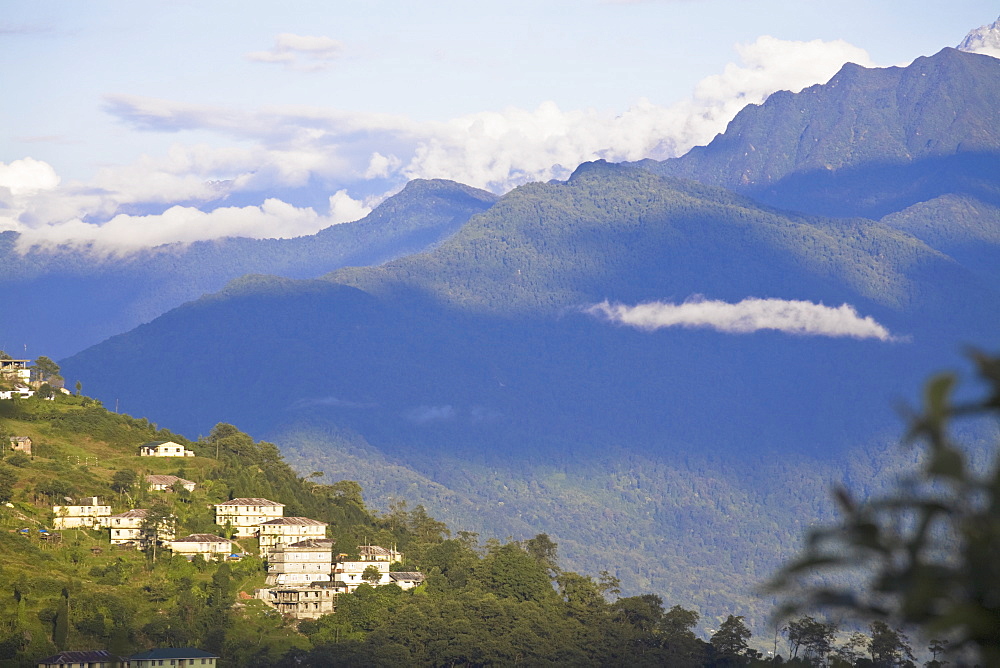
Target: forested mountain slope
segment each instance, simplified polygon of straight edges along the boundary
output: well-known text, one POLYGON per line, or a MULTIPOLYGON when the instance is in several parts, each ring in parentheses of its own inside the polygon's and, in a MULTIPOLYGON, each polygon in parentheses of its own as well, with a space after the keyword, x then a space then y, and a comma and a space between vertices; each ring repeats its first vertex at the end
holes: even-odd
POLYGON ((0 232, 0 290, 16 297, 19 304, 45 305, 32 309, 32 318, 6 319, 0 326, 0 346, 14 351, 27 342, 36 350, 43 350, 51 356, 62 357, 147 321, 174 307, 223 287, 228 281, 249 273, 271 273, 297 278, 315 277, 341 266, 374 264, 431 247, 453 233, 472 215, 490 207, 497 197, 487 192, 445 180, 417 180, 381 204, 361 221, 332 226, 310 236, 288 239, 229 238, 186 245, 180 244, 108 257, 101 250, 71 248, 18 250, 16 232, 0 232))

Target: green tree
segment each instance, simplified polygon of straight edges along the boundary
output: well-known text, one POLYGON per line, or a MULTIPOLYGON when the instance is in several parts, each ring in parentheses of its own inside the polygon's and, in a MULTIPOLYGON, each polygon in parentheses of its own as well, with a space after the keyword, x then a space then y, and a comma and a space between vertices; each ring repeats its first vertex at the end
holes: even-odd
POLYGON ((172 534, 175 520, 171 507, 162 501, 156 501, 147 511, 140 525, 140 532, 142 537, 148 544, 154 563, 157 557, 157 551, 161 536, 172 534))
POLYGON ((0 504, 6 503, 12 501, 15 486, 17 482, 17 475, 12 468, 8 466, 0 465, 0 504))
POLYGON ((366 582, 373 586, 377 585, 380 581, 382 577, 382 574, 378 567, 374 565, 369 565, 364 570, 361 577, 366 582))
POLYGON ((698 612, 686 609, 678 605, 674 605, 671 609, 664 613, 659 625, 659 634, 665 650, 665 664, 679 668, 693 668, 697 666, 702 666, 705 662, 707 650, 706 643, 697 637, 694 630, 698 623, 700 616, 698 612))
POLYGON ((789 597, 784 610, 840 608, 857 615, 919 626, 929 637, 949 636, 954 647, 971 649, 983 665, 1000 665, 1000 559, 1000 458, 995 458, 986 473, 975 472, 967 463, 967 454, 950 436, 955 419, 995 418, 1000 412, 1000 358, 973 352, 971 356, 988 389, 986 399, 955 404, 952 399, 956 378, 951 374, 936 375, 926 386, 922 413, 913 417, 909 439, 924 442, 928 451, 918 472, 886 496, 858 503, 845 489, 836 493, 844 517, 838 525, 812 531, 805 553, 780 571, 770 588, 789 597), (853 570, 858 577, 836 580, 855 584, 834 586, 814 576, 853 570))
POLYGON ((876 668, 894 668, 898 666, 912 666, 914 657, 906 636, 898 629, 893 629, 883 621, 877 620, 871 623, 869 628, 871 636, 869 647, 869 653, 876 668))
POLYGON ((747 640, 753 635, 745 623, 743 616, 729 615, 710 639, 710 643, 713 649, 717 664, 724 665, 738 665, 745 662, 745 657, 749 648, 747 640))
POLYGON ((541 601, 554 596, 554 592, 546 569, 531 557, 516 543, 509 543, 499 547, 488 555, 477 569, 482 585, 488 590, 502 597, 510 597, 522 601, 530 600, 541 601))
POLYGON ((553 574, 558 572, 557 544, 551 540, 547 534, 541 533, 530 539, 524 541, 524 548, 527 553, 553 574))
POLYGON ((39 356, 31 367, 37 380, 45 382, 54 381, 61 381, 60 368, 58 364, 46 356, 39 356))
POLYGON ((837 629, 836 625, 821 622, 810 616, 806 616, 788 623, 786 630, 792 659, 797 657, 800 648, 806 658, 812 660, 817 660, 820 665, 825 665, 826 657, 830 654, 837 629))
POLYGON ((60 602, 53 624, 53 643, 57 649, 62 650, 66 649, 69 631, 69 612, 68 597, 63 597, 60 602))
POLYGON ((138 481, 138 476, 135 471, 128 469, 122 469, 115 472, 112 477, 111 488, 117 493, 122 494, 130 492, 138 481))

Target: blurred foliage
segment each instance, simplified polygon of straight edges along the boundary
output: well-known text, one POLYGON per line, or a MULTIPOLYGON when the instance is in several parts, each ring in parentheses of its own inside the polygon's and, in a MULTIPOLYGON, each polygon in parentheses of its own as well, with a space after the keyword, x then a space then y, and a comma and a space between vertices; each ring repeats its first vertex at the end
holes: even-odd
MULTIPOLYGON (((926 451, 919 469, 888 494, 859 502, 844 488, 837 492, 843 518, 838 525, 814 529, 801 556, 786 566, 771 584, 771 589, 789 596, 786 609, 840 608, 861 616, 872 616, 919 628, 925 636, 947 640, 952 650, 969 650, 983 665, 1000 665, 1000 564, 1000 456, 994 446, 994 459, 984 471, 970 465, 968 451, 953 439, 953 423, 973 419, 994 421, 1000 411, 1000 358, 973 352, 973 357, 986 390, 986 397, 977 401, 955 401, 956 376, 942 373, 927 383, 922 412, 913 416, 910 439, 925 444, 926 451), (862 585, 836 586, 822 576, 846 570, 854 572, 862 585)), ((880 635, 887 638, 891 629, 878 619, 880 635)))

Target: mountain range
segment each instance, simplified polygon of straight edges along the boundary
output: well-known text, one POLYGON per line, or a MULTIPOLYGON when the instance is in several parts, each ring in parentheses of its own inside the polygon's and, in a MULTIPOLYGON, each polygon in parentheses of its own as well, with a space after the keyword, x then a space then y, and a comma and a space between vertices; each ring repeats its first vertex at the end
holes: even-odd
MULTIPOLYGON (((960 365, 962 344, 996 347, 1000 312, 997 269, 1000 265, 1000 60, 948 49, 903 68, 867 69, 848 64, 830 82, 746 108, 714 142, 673 161, 581 165, 568 181, 524 185, 498 199, 454 184, 433 184, 458 197, 427 209, 429 218, 449 221, 419 240, 421 252, 405 255, 394 241, 353 268, 323 255, 333 271, 308 280, 274 263, 135 328, 61 361, 68 380, 82 380, 86 393, 193 437, 225 421, 279 443, 293 464, 360 481, 369 492, 423 503, 452 526, 501 535, 551 534, 573 568, 614 571, 630 591, 662 591, 669 602, 696 602, 710 618, 732 608, 794 548, 801 528, 832 513, 822 490, 829 480, 844 476, 869 488, 892 473, 899 456, 890 446, 902 430, 895 407, 915 399, 923 378, 943 366, 960 365), (775 324, 806 312, 820 314, 821 328, 775 324), (660 319, 639 328, 626 316, 641 304, 660 319), (704 314, 710 310, 738 314, 729 330, 704 314), (764 304, 773 316, 742 311, 764 304)), ((304 254, 317 240, 295 240, 304 254)), ((409 232, 407 210, 394 219, 409 232)))
POLYGON ((316 277, 344 265, 374 264, 429 248, 454 233, 470 216, 491 206, 497 196, 482 190, 443 180, 421 180, 412 182, 359 221, 332 226, 310 236, 287 239, 230 238, 186 244, 175 244, 134 252, 112 252, 107 249, 66 245, 55 249, 34 247, 25 252, 18 247, 19 235, 11 231, 0 233, 0 288, 26 304, 45 304, 45 308, 35 309, 31 318, 5 321, 0 327, 0 347, 19 354, 22 343, 31 342, 32 354, 43 354, 55 358, 67 356, 117 333, 124 332, 186 302, 222 288, 229 281, 250 273, 272 273, 294 278, 316 277))

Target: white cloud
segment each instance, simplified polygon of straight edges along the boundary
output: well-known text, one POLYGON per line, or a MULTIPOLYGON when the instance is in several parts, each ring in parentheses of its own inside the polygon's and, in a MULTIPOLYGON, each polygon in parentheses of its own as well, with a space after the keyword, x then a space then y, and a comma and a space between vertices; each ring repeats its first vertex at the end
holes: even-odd
POLYGON ((223 207, 206 212, 190 206, 174 206, 157 215, 137 215, 119 214, 103 224, 89 223, 79 219, 33 227, 15 227, 21 234, 17 246, 23 250, 33 247, 50 247, 65 244, 87 247, 97 253, 118 253, 176 243, 188 243, 226 237, 271 238, 291 238, 312 234, 331 225, 357 220, 371 211, 364 203, 351 199, 343 190, 330 198, 331 208, 329 215, 320 215, 311 208, 298 208, 277 199, 267 199, 261 206, 223 207))
POLYGON ((722 73, 702 80, 688 100, 666 108, 641 99, 619 115, 587 110, 562 110, 553 102, 541 103, 534 111, 516 108, 471 114, 443 122, 416 122, 400 116, 353 113, 317 108, 274 108, 251 113, 128 96, 110 96, 108 110, 140 129, 173 132, 188 129, 207 129, 258 142, 272 150, 293 146, 299 153, 324 155, 320 163, 327 163, 332 152, 342 159, 341 171, 362 178, 448 178, 501 193, 527 181, 566 177, 579 163, 601 158, 616 161, 672 157, 683 153, 693 146, 708 143, 746 104, 763 102, 775 90, 796 90, 828 80, 847 61, 872 65, 865 51, 842 41, 794 42, 763 36, 752 44, 736 46, 742 64, 730 63, 722 73))
POLYGON ((796 300, 748 298, 734 304, 721 301, 694 299, 681 304, 655 302, 629 306, 604 302, 585 308, 584 312, 621 324, 649 331, 670 327, 707 328, 722 332, 743 334, 766 330, 775 330, 794 335, 840 337, 863 339, 872 338, 884 341, 896 341, 888 330, 869 316, 861 317, 853 307, 847 304, 836 307, 796 300))
MULTIPOLYGON (((446 178, 501 193, 526 182, 565 177, 582 162, 600 159, 617 161, 672 157, 711 140, 745 104, 763 101, 775 89, 796 90, 829 79, 845 61, 871 64, 865 52, 843 42, 791 42, 763 36, 754 43, 736 47, 741 63, 728 65, 723 72, 702 81, 688 100, 666 108, 641 99, 619 115, 592 110, 563 110, 549 101, 532 110, 515 108, 471 114, 446 121, 418 122, 403 116, 353 112, 317 107, 275 107, 250 111, 122 95, 108 96, 106 110, 137 130, 183 135, 187 130, 213 133, 231 145, 184 144, 180 140, 162 156, 142 156, 131 165, 105 167, 90 183, 62 184, 49 165, 24 157, 0 168, 0 229, 18 229, 33 243, 79 241, 121 249, 234 234, 279 236, 361 217, 375 201, 361 202, 348 196, 350 192, 391 193, 411 178, 446 178), (266 212, 267 205, 199 215, 196 205, 239 193, 267 193, 277 188, 318 188, 333 192, 329 216, 289 210, 280 215, 266 212), (147 204, 179 205, 158 216, 121 216, 116 214, 147 204)), ((335 39, 287 34, 277 36, 274 49, 256 59, 289 63, 328 62, 343 50, 335 39)))
POLYGON ((55 189, 59 184, 60 178, 50 164, 30 157, 26 157, 7 164, 0 162, 0 188, 6 188, 13 197, 36 194, 40 191, 55 189))
POLYGON ((332 224, 357 221, 366 216, 371 212, 372 208, 361 201, 353 199, 348 195, 346 190, 340 190, 329 198, 329 218, 332 224))
POLYGON ((315 71, 326 69, 330 63, 340 57, 344 49, 343 42, 324 36, 306 36, 289 33, 282 33, 276 36, 274 45, 271 50, 246 53, 245 57, 253 62, 278 63, 300 71, 315 71))

